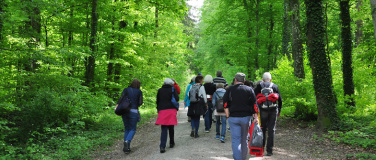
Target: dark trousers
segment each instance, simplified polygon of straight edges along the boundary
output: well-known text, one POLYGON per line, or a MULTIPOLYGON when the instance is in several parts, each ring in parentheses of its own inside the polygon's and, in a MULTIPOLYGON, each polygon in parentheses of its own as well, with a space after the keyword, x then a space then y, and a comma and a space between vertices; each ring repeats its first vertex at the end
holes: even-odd
POLYGON ((260 110, 261 124, 264 139, 263 140, 263 147, 265 147, 266 135, 266 130, 268 130, 267 143, 266 151, 269 153, 272 153, 274 144, 274 140, 275 130, 277 118, 278 109, 271 109, 269 110, 260 110))
POLYGON ((199 127, 200 121, 200 116, 191 116, 191 122, 192 130, 194 130, 197 135, 199 127))
POLYGON ((167 140, 167 136, 169 133, 170 141, 170 145, 173 144, 175 144, 174 139, 174 125, 161 125, 161 140, 160 147, 165 148, 166 146, 167 140), (167 129, 170 132, 168 133, 167 134, 167 129))
POLYGON ((212 114, 213 110, 212 112, 213 105, 211 101, 208 101, 208 109, 205 115, 204 114, 205 129, 206 130, 207 130, 211 129, 212 123, 212 114))

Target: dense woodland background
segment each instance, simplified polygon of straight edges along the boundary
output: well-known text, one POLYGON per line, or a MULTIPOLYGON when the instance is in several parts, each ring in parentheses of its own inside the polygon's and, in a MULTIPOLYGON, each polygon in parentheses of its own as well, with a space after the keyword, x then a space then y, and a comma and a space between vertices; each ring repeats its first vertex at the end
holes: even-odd
MULTIPOLYGON (((119 139, 123 129, 121 118, 113 114, 113 108, 122 90, 135 78, 141 80, 145 103, 141 109, 142 123, 155 116, 155 98, 157 89, 161 86, 165 77, 175 78, 182 89, 182 93, 193 75, 199 73, 215 75, 216 70, 222 70, 227 81, 231 81, 236 72, 243 72, 248 75, 247 79, 254 81, 260 80, 263 72, 270 71, 273 77, 273 82, 279 85, 284 101, 282 116, 301 121, 307 121, 321 130, 328 131, 326 137, 336 141, 375 150, 376 146, 376 96, 376 38, 375 34, 376 20, 376 0, 304 0, 205 0, 200 21, 191 16, 186 0, 81 0, 75 1, 57 0, 53 1, 39 0, 0 0, 0 57, 0 114, 0 158, 35 159, 83 159, 103 146, 113 144, 114 139, 119 139)), ((362 154, 366 158, 372 156, 362 154)))

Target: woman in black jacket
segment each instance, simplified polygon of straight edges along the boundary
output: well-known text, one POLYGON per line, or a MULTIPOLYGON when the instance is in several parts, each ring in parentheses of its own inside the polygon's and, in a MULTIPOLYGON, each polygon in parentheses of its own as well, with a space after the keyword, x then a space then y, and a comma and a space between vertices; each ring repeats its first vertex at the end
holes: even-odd
POLYGON ((179 106, 175 106, 172 102, 172 98, 174 97, 175 98, 175 102, 179 102, 179 97, 177 92, 175 88, 173 87, 174 83, 170 78, 166 78, 162 87, 158 90, 156 103, 157 103, 158 116, 157 120, 155 124, 157 125, 161 125, 161 137, 160 148, 160 152, 164 154, 167 140, 167 130, 169 131, 170 143, 170 148, 173 148, 175 144, 174 139, 174 125, 177 125, 177 119, 176 117, 178 109, 179 106))

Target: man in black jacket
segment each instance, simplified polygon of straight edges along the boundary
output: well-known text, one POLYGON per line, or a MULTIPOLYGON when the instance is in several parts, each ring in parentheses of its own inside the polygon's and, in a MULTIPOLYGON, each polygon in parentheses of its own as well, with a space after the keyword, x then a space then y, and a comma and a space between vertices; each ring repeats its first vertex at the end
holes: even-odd
POLYGON ((230 125, 232 145, 233 155, 234 160, 245 160, 248 152, 247 144, 246 144, 249 127, 249 122, 252 115, 257 122, 257 115, 254 109, 255 101, 256 103, 256 98, 252 88, 248 86, 244 85, 245 79, 245 73, 237 73, 235 76, 235 81, 234 85, 229 87, 226 92, 223 98, 224 103, 231 103, 231 105, 225 107, 226 116, 230 125))
POLYGON ((282 106, 282 100, 278 86, 274 84, 271 82, 272 78, 270 73, 266 71, 263 75, 263 82, 262 82, 256 86, 255 90, 255 94, 256 94, 258 98, 258 102, 263 102, 258 104, 260 110, 261 124, 264 139, 263 140, 263 146, 265 146, 266 136, 266 130, 268 130, 267 146, 266 151, 267 149, 267 156, 272 156, 273 154, 274 139, 277 117, 279 117, 282 106), (270 88, 274 91, 272 93, 276 94, 274 99, 277 98, 277 101, 273 102, 269 102, 268 106, 262 103, 268 103, 265 101, 271 101, 272 97, 270 96, 266 97, 262 94, 263 90, 269 88, 270 88), (264 102, 261 101, 259 97, 264 97, 264 102))

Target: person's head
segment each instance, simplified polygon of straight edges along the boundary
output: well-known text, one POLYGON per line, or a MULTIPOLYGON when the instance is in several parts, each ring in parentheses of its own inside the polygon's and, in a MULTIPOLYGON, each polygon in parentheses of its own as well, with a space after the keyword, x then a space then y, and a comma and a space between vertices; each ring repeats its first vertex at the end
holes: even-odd
POLYGON ((174 85, 174 81, 172 79, 168 78, 167 77, 164 81, 163 85, 168 85, 173 86, 174 85))
POLYGON ((207 83, 213 83, 213 77, 210 75, 206 75, 204 79, 204 82, 207 83))
POLYGON ((259 80, 255 82, 254 85, 255 86, 256 86, 263 82, 263 80, 259 80))
POLYGON ((202 76, 196 76, 195 81, 195 83, 201 83, 202 84, 204 77, 202 76))
POLYGON ((202 73, 198 73, 198 76, 203 76, 202 73))
POLYGON ((246 85, 253 88, 254 86, 253 87, 253 82, 249 80, 246 80, 244 83, 244 85, 246 85))
POLYGON ((134 79, 130 85, 129 87, 140 89, 141 83, 138 79, 134 79))
POLYGON ((243 73, 240 73, 240 72, 236 74, 235 77, 235 84, 238 83, 244 83, 245 81, 245 77, 247 76, 243 73))
POLYGON ((271 82, 272 78, 271 74, 269 72, 265 72, 263 75, 263 81, 266 82, 271 82))
POLYGON ((174 82, 176 82, 175 79, 172 78, 171 80, 174 82))
POLYGON ((216 76, 218 77, 222 77, 222 71, 217 71, 216 76))
POLYGON ((217 89, 222 88, 224 88, 224 84, 222 83, 217 83, 216 86, 217 89))
POLYGON ((191 79, 191 83, 195 82, 196 76, 195 76, 191 79))
POLYGON ((231 84, 232 85, 236 84, 235 83, 235 78, 233 78, 233 80, 231 84))

